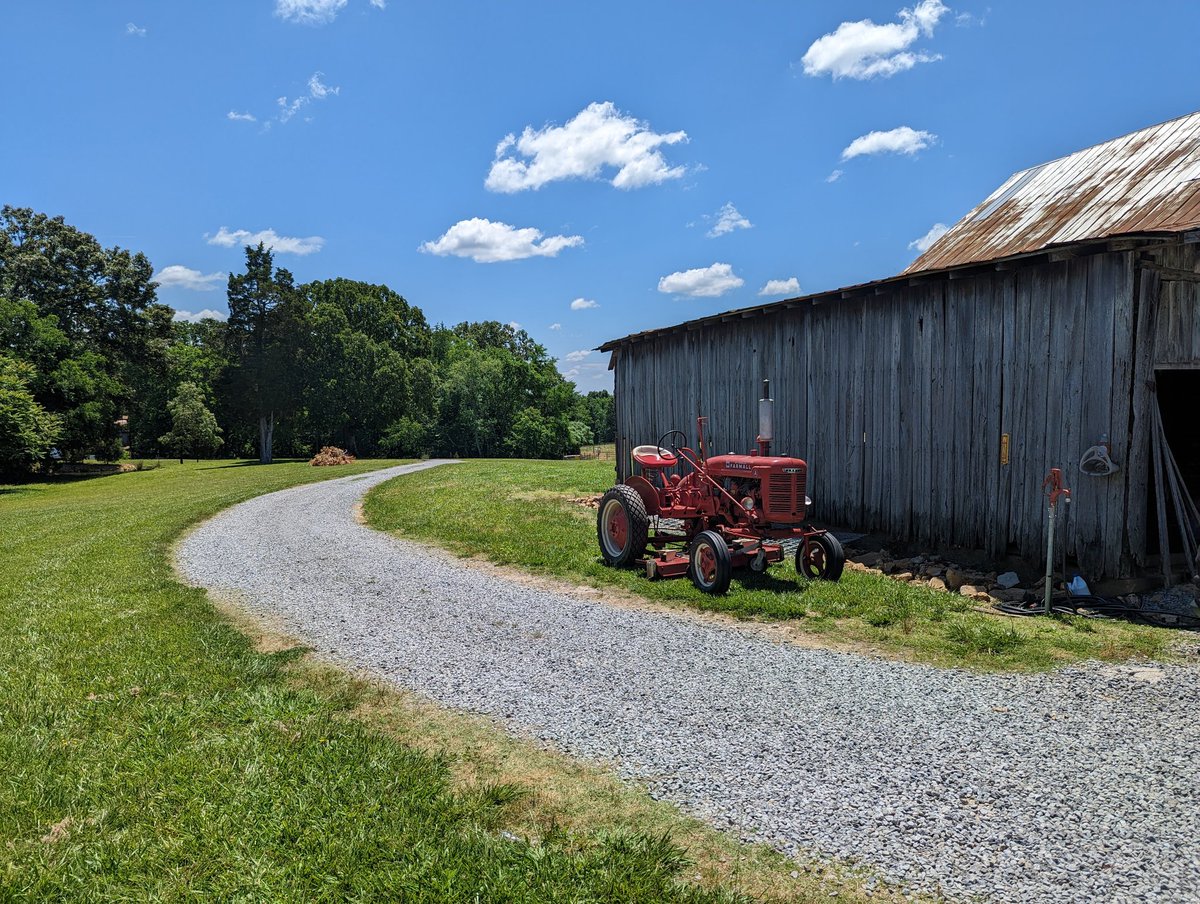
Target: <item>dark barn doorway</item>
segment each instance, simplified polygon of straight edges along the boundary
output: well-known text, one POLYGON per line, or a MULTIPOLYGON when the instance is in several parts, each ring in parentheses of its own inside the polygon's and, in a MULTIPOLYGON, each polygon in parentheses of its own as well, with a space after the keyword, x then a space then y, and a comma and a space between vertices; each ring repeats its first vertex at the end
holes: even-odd
MULTIPOLYGON (((1156 369, 1155 374, 1156 394, 1167 444, 1179 467, 1186 490, 1193 500, 1200 501, 1200 367, 1183 369, 1156 369)), ((1153 513, 1157 510, 1153 477, 1150 482, 1149 549, 1158 549, 1158 525, 1153 513)), ((1183 548, 1180 532, 1168 498, 1168 510, 1172 512, 1168 519, 1168 539, 1173 552, 1177 553, 1183 548)))

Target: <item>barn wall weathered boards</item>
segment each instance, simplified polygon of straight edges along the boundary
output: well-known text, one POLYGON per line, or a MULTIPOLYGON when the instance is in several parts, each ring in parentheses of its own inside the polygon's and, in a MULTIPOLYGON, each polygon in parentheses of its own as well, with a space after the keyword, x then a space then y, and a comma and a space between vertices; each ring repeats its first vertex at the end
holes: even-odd
MULTIPOLYGON (((775 452, 806 458, 815 519, 938 546, 961 546, 1036 559, 1045 555, 1046 507, 1040 484, 1051 467, 1061 467, 1073 494, 1066 526, 1067 551, 1092 578, 1129 576, 1157 550, 1150 430, 1159 368, 1200 375, 1200 114, 1193 114, 1016 174, 896 278, 721 314, 608 342, 615 378, 619 474, 631 470, 630 449, 676 427, 695 440, 697 414, 704 414, 713 451, 748 451, 754 446, 760 381, 769 377, 775 401, 775 452), (1120 471, 1102 478, 1081 473, 1079 458, 1105 435, 1120 471)), ((1200 423, 1200 378, 1189 415, 1200 423)))

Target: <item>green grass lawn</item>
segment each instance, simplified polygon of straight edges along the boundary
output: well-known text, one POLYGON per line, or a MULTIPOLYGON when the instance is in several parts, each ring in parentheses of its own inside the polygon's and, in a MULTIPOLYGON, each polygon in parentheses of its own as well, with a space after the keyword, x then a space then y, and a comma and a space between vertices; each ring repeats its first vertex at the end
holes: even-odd
MULTIPOLYGON (((233 463, 190 464, 82 481, 0 487, 0 900, 207 900, 692 901, 725 900, 728 894, 680 882, 686 860, 663 836, 599 831, 586 836, 550 831, 533 844, 502 831, 506 814, 526 790, 501 781, 464 788, 453 784, 447 761, 350 715, 364 698, 348 681, 307 681, 295 669, 296 649, 265 655, 215 611, 204 592, 178 584, 168 564, 169 546, 187 526, 239 500, 298 483, 370 470, 382 462, 363 462, 330 470, 287 462, 266 467, 233 463)), ((417 491, 399 506, 436 504, 441 515, 466 501, 439 493, 421 497, 422 487, 457 488, 506 473, 503 465, 440 469, 433 480, 398 484, 376 500, 376 510, 390 511, 406 492, 417 491)), ((543 501, 528 507, 503 497, 488 502, 488 511, 535 519, 541 537, 561 515, 557 502, 543 501)), ((539 466, 554 490, 596 481, 600 472, 539 466)), ((586 526, 582 517, 561 532, 571 549, 586 526)))
POLYGON ((868 650, 940 664, 992 670, 1043 669, 1082 659, 1119 660, 1137 656, 1160 657, 1167 654, 1172 632, 1114 621, 1087 620, 1075 617, 1015 619, 976 611, 978 604, 957 595, 902 583, 874 574, 847 570, 839 583, 799 581, 790 561, 773 566, 765 575, 737 571, 728 596, 710 596, 697 591, 687 579, 649 582, 639 571, 610 569, 602 564, 596 542, 595 511, 573 501, 604 492, 615 480, 612 462, 471 461, 396 478, 370 492, 364 509, 372 526, 408 537, 437 542, 464 556, 481 555, 492 561, 575 582, 625 590, 654 601, 780 622, 791 632, 836 647, 868 650))

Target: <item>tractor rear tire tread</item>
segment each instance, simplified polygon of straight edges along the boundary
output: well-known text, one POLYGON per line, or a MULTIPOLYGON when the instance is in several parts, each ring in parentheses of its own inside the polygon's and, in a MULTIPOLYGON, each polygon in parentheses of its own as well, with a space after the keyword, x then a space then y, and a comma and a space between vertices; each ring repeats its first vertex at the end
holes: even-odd
POLYGON ((606 565, 617 567, 625 567, 644 557, 648 537, 649 521, 644 502, 636 490, 624 484, 620 484, 610 489, 601 499, 597 514, 597 535, 602 557, 606 565), (611 552, 605 544, 605 512, 608 505, 614 501, 622 507, 627 521, 627 532, 628 540, 623 550, 618 553, 611 552))

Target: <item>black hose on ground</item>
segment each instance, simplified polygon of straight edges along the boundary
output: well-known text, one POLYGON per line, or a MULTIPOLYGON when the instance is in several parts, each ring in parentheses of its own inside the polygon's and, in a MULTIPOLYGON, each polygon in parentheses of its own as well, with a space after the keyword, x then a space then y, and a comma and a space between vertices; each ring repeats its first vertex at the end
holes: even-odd
MULTIPOLYGON (((1128 603, 1120 599, 1088 595, 1073 596, 1069 594, 1051 597, 1051 615, 1072 615, 1089 618, 1123 618, 1137 623, 1190 630, 1200 630, 1200 617, 1167 610, 1145 608, 1128 603)), ((1040 599, 1018 603, 994 602, 993 607, 999 612, 1015 616, 1036 616, 1045 614, 1044 599, 1040 599)), ((1063 506, 1059 515, 1061 579, 1064 586, 1068 584, 1067 571, 1067 547, 1069 504, 1063 506)), ((1049 558, 1053 559, 1052 551, 1049 558)))
MULTIPOLYGON (((1089 595, 1063 596, 1053 598, 1051 612, 1058 615, 1073 615, 1090 618, 1124 618, 1134 622, 1163 627, 1171 627, 1189 630, 1200 630, 1200 617, 1165 610, 1142 608, 1119 599, 1089 595)), ((1044 605, 1041 600, 1025 603, 995 603, 994 608, 1005 614, 1017 616, 1035 616, 1044 614, 1044 605)))

